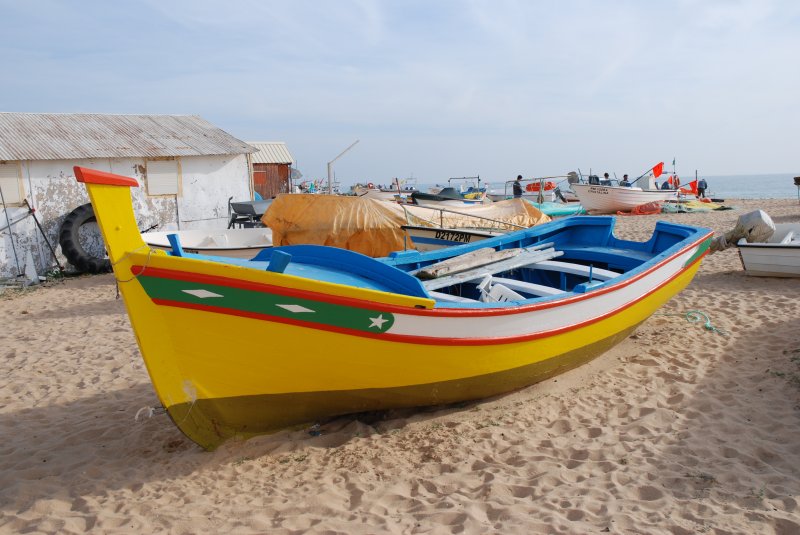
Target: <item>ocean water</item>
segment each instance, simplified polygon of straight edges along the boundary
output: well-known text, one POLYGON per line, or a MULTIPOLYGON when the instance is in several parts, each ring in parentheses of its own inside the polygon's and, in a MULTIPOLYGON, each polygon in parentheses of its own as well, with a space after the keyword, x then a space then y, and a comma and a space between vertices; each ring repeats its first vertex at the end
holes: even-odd
MULTIPOLYGON (((794 176, 800 176, 800 172, 796 174, 774 174, 752 175, 720 176, 704 176, 708 185, 708 190, 714 197, 727 198, 755 199, 766 198, 781 199, 798 197, 798 187, 794 185, 794 176)), ((694 179, 694 177, 681 176, 681 180, 684 184, 694 179)))
MULTIPOLYGON (((752 199, 769 198, 773 199, 798 198, 798 188, 794 184, 793 176, 800 176, 800 172, 793 174, 762 174, 754 175, 712 176, 698 175, 698 178, 705 178, 708 185, 707 195, 719 198, 744 199, 752 199)), ((694 175, 683 175, 679 174, 682 184, 686 184, 694 179, 694 175)), ((428 191, 434 184, 420 184, 416 187, 421 191, 428 191)), ((489 182, 491 188, 503 188, 503 181, 489 182)), ((439 186, 446 185, 446 181, 438 184, 439 186)))

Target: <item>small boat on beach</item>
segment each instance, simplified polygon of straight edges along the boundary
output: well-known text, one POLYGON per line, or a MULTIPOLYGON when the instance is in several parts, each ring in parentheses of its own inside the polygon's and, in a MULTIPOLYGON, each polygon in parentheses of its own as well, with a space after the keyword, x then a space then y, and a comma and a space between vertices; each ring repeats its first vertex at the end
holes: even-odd
POLYGON ((471 243, 504 234, 511 231, 523 229, 551 221, 550 217, 520 200, 502 201, 488 205, 471 207, 458 211, 436 206, 427 207, 431 212, 426 219, 420 214, 412 214, 413 207, 403 207, 407 223, 401 227, 412 243, 405 243, 404 250, 413 249, 420 251, 428 251, 467 243, 471 243), (524 209, 523 213, 526 217, 513 209, 514 204, 524 209))
POLYGON ((798 223, 781 223, 775 224, 775 231, 768 240, 760 242, 747 242, 745 238, 741 238, 737 244, 742 264, 746 274, 754 276, 783 277, 800 277, 800 222, 798 223))
POLYGON ((662 202, 670 200, 679 200, 679 193, 674 190, 651 190, 627 186, 590 184, 581 183, 571 185, 581 204, 587 212, 595 214, 626 212, 630 211, 638 206, 654 202, 662 202))
POLYGON ((586 211, 580 203, 574 202, 567 203, 561 202, 547 202, 547 201, 540 203, 526 199, 525 200, 544 214, 551 217, 562 217, 576 215, 581 215, 586 213, 586 211))
POLYGON ((495 230, 464 228, 442 228, 411 225, 400 226, 408 235, 411 240, 413 248, 419 251, 429 251, 466 243, 472 243, 483 240, 503 234, 504 232, 495 230))
POLYGON ((273 245, 271 228, 260 228, 248 228, 217 230, 195 230, 152 232, 143 233, 142 238, 146 244, 153 248, 165 250, 172 250, 168 236, 176 233, 185 251, 190 253, 250 259, 264 249, 273 245))
MULTIPOLYGON (((578 203, 578 198, 570 188, 571 183, 578 181, 577 174, 571 173, 567 175, 539 178, 524 179, 520 182, 524 185, 521 198, 536 203, 578 203), (556 178, 561 180, 555 182, 556 178)), ((505 182, 502 189, 497 188, 488 190, 487 197, 493 201, 499 201, 513 198, 513 185, 516 180, 510 180, 505 182)))
POLYGON ((476 191, 462 194, 453 187, 445 187, 437 193, 426 193, 417 191, 413 192, 410 196, 414 204, 425 206, 441 206, 462 207, 482 204, 486 201, 485 192, 476 191))
MULTIPOLYGON (((410 238, 414 248, 420 251, 427 251, 468 243, 472 243, 526 227, 514 225, 509 223, 478 218, 470 228, 466 226, 455 228, 436 226, 405 225, 401 227, 410 238)), ((548 222, 549 216, 558 217, 576 215, 585 213, 581 205, 576 203, 536 203, 532 201, 524 200, 545 215, 548 222)))
POLYGON ((146 246, 137 228, 128 188, 139 186, 135 179, 75 166, 75 176, 87 188, 141 352, 157 396, 174 424, 195 443, 212 450, 230 438, 242 438, 355 412, 445 404, 493 396, 541 381, 587 362, 625 339, 632 331, 691 281, 707 251, 713 233, 707 229, 658 221, 651 239, 641 243, 614 237, 614 217, 572 217, 464 245, 429 252, 403 251, 378 259, 335 247, 304 245, 266 248, 251 260, 187 253, 175 236, 169 253, 146 246))

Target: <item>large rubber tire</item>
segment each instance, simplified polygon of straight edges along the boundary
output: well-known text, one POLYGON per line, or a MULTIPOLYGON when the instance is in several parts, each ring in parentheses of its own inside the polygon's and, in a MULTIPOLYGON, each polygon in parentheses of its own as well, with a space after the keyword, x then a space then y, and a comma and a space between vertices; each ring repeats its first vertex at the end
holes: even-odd
POLYGON ((108 258, 101 258, 92 256, 85 251, 79 240, 79 230, 82 225, 96 220, 92 205, 88 203, 80 206, 68 214, 61 226, 59 233, 59 242, 62 252, 70 263, 81 272, 96 274, 110 272, 112 268, 108 258))

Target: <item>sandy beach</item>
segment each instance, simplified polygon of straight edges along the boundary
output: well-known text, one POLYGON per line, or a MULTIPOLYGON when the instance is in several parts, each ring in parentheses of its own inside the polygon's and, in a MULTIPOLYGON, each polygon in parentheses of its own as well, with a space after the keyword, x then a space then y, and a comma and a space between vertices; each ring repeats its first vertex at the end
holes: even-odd
MULTIPOLYGON (((318 430, 299 429, 227 444, 209 454, 184 437, 165 415, 146 410, 158 404, 121 300, 117 300, 113 275, 78 277, 0 296, 0 357, 5 375, 0 390, 0 533, 457 533, 800 534, 800 279, 755 278, 744 275, 736 248, 706 257, 693 283, 637 329, 629 339, 589 364, 545 382, 504 396, 451 407, 387 413, 360 420, 347 416, 321 425, 318 430), (686 320, 689 310, 707 314, 712 329, 686 320)), ((646 240, 658 219, 709 227, 719 234, 732 229, 738 216, 761 207, 777 222, 800 221, 798 200, 727 200, 733 211, 617 218, 617 236, 646 240)))

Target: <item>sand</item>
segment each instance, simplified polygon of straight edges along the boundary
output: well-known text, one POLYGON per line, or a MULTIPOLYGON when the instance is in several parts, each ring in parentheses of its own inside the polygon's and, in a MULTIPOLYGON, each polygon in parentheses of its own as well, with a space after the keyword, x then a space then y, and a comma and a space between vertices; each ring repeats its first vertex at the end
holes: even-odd
MULTIPOLYGON (((0 533, 462 533, 800 533, 800 280, 745 277, 735 249, 708 256, 692 284, 615 349, 575 371, 507 395, 455 407, 388 413, 364 422, 345 417, 323 424, 315 437, 306 428, 227 444, 213 453, 203 451, 178 432, 166 415, 139 410, 158 405, 111 275, 76 278, 34 290, 0 296, 0 356, 4 378, 0 391, 0 533), (686 320, 685 312, 702 310, 720 332, 686 320)), ((618 235, 643 240, 658 219, 708 226, 721 233, 730 229, 739 215, 756 208, 766 209, 776 221, 800 221, 800 205, 794 201, 728 201, 737 211, 618 218, 618 235)))

